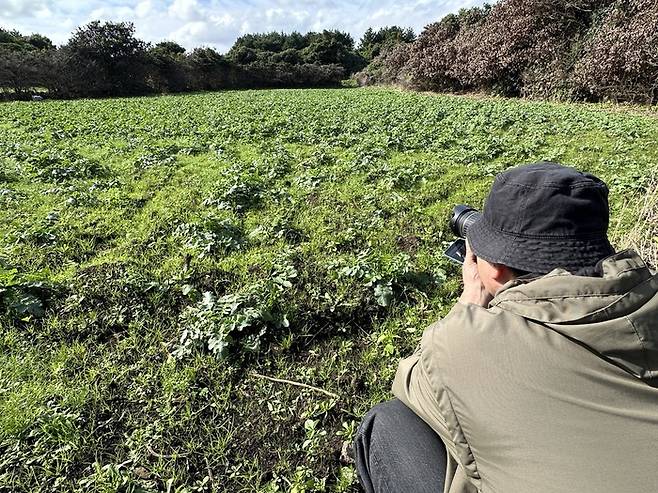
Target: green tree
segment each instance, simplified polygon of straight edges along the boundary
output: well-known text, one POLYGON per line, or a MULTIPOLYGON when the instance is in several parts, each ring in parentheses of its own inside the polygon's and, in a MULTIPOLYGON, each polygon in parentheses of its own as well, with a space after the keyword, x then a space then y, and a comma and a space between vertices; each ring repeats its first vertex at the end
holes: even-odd
POLYGON ((252 48, 245 46, 238 47, 233 47, 227 55, 233 62, 244 65, 254 62, 258 59, 258 51, 252 48))
POLYGON ((359 54, 369 61, 380 55, 383 51, 387 50, 400 43, 410 43, 416 40, 414 32, 411 28, 404 28, 397 26, 383 27, 377 31, 370 28, 366 31, 360 40, 357 50, 359 54))
POLYGON ((358 54, 354 52, 354 41, 351 35, 335 30, 325 30, 321 33, 311 33, 308 35, 310 40, 309 44, 302 52, 303 59, 307 63, 326 65, 334 64, 342 66, 346 73, 350 74, 363 68, 366 64, 365 60, 358 54))
POLYGON ((196 48, 188 55, 187 59, 192 77, 192 88, 199 90, 211 90, 225 88, 228 84, 228 79, 230 72, 230 64, 224 57, 215 50, 211 48, 196 48))
POLYGON ((300 51, 292 48, 272 55, 271 60, 275 63, 285 63, 293 65, 297 65, 302 63, 303 61, 300 51))
POLYGON ((175 57, 186 53, 186 49, 179 44, 173 41, 163 41, 156 44, 151 50, 151 52, 157 52, 163 55, 171 57, 175 57))
POLYGON ((146 92, 147 88, 145 80, 146 68, 146 52, 148 45, 135 37, 135 29, 133 23, 119 22, 121 23, 93 21, 75 31, 65 47, 67 54, 67 68, 80 76, 78 89, 82 89, 87 85, 87 93, 94 95, 128 95, 146 92))
POLYGON ((0 48, 15 50, 54 49, 54 45, 50 39, 40 34, 33 34, 29 36, 23 36, 20 32, 15 30, 11 31, 1 28, 0 29, 0 48))
POLYGON ((307 41, 306 37, 297 31, 293 31, 293 32, 287 35, 281 49, 285 51, 291 49, 300 50, 307 46, 307 41))
POLYGON ((149 76, 147 82, 149 86, 157 92, 179 92, 186 89, 188 82, 188 71, 186 71, 186 61, 185 57, 186 49, 177 43, 170 41, 163 41, 150 48, 147 53, 149 68, 149 76))
POLYGON ((14 98, 26 98, 38 88, 46 88, 51 89, 55 83, 57 71, 53 67, 53 51, 39 50, 20 50, 4 48, 0 48, 0 88, 11 89, 14 98))
POLYGON ((36 49, 43 50, 51 50, 55 48, 52 42, 48 37, 38 34, 32 34, 25 39, 26 43, 30 45, 36 49))

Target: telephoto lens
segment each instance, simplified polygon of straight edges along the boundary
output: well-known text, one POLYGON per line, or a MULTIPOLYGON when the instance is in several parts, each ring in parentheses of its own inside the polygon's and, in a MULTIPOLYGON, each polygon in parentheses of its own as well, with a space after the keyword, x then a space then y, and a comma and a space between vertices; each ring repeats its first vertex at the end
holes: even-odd
POLYGON ((453 215, 450 221, 450 227, 455 235, 461 238, 466 238, 467 232, 469 227, 476 222, 481 215, 481 213, 472 207, 465 205, 457 205, 453 210, 453 215))

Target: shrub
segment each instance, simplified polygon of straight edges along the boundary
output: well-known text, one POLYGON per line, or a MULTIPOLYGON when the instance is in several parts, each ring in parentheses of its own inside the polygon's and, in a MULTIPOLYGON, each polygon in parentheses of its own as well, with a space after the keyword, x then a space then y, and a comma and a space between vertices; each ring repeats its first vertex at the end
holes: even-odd
POLYGON ((459 84, 450 74, 456 53, 453 41, 459 30, 460 26, 455 16, 449 16, 439 22, 429 25, 421 34, 418 39, 411 47, 408 61, 404 69, 409 73, 411 85, 417 88, 427 90, 434 90, 457 89, 459 84))
MULTIPOLYGON (((547 73, 564 59, 575 39, 589 27, 593 10, 606 1, 578 0, 567 2, 553 0, 504 0, 493 7, 487 15, 472 19, 469 29, 462 29, 455 41, 456 57, 452 74, 462 85, 488 89, 508 95, 520 95, 523 91, 524 74, 528 71, 533 72, 543 71, 547 73)), ((556 78, 561 75, 559 70, 550 77, 556 78)), ((529 75, 527 83, 537 79, 529 75)))
POLYGON ((481 90, 509 96, 525 96, 547 98, 600 100, 607 99, 655 103, 658 99, 658 6, 651 0, 574 0, 567 2, 555 0, 502 0, 495 5, 463 9, 457 14, 451 14, 425 28, 416 41, 375 58, 367 68, 356 76, 361 85, 380 83, 401 83, 415 89, 448 91, 481 90))
POLYGON ((595 24, 585 45, 583 55, 576 65, 573 76, 574 83, 593 99, 607 99, 653 103, 658 102, 658 3, 648 0, 632 0, 617 3, 595 24))

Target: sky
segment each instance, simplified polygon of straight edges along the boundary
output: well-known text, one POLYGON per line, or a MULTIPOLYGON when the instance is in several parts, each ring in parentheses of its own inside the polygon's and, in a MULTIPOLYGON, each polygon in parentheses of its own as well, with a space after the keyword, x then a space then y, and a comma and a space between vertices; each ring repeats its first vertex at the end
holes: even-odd
POLYGON ((457 11, 461 8, 481 4, 482 0, 411 0, 407 1, 313 0, 301 1, 279 0, 25 0, 0 0, 0 27, 19 30, 23 34, 39 33, 48 36, 56 44, 64 44, 74 29, 93 20, 110 21, 129 21, 134 23, 138 37, 149 42, 168 40, 176 41, 188 49, 200 46, 211 46, 225 53, 241 34, 274 31, 290 32, 294 30, 302 32, 336 29, 349 32, 357 42, 367 27, 377 28, 392 25, 412 27, 418 35, 424 26, 439 19, 445 14, 457 11))

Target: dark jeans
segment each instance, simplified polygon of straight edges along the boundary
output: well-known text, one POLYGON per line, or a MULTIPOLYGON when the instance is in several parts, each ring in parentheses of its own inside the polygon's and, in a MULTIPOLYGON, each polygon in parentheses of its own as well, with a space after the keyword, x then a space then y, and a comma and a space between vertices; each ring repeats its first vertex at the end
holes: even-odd
POLYGON ((411 410, 399 400, 395 399, 376 406, 366 414, 357 432, 354 443, 356 467, 361 484, 367 493, 393 492, 434 493, 441 493, 445 482, 446 456, 446 449, 439 436, 411 410))

